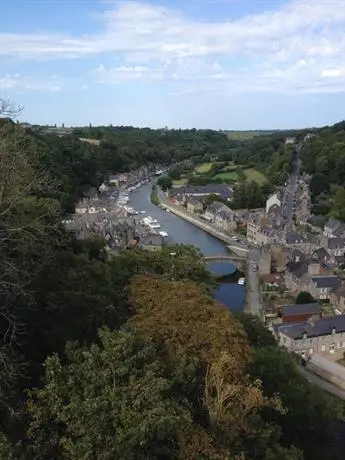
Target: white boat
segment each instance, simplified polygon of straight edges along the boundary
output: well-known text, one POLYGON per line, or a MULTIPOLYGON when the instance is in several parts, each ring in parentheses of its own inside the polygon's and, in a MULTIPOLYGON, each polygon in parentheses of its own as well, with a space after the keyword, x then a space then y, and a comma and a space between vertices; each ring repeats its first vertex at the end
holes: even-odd
POLYGON ((139 212, 141 213, 139 214, 146 214, 146 211, 144 210, 139 212))
POLYGON ((168 237, 168 233, 164 231, 159 231, 161 232, 158 232, 160 236, 164 237, 168 237))
POLYGON ((159 223, 149 223, 148 226, 152 229, 157 229, 161 227, 159 223))
POLYGON ((239 278, 238 283, 238 285, 245 285, 245 278, 239 278))

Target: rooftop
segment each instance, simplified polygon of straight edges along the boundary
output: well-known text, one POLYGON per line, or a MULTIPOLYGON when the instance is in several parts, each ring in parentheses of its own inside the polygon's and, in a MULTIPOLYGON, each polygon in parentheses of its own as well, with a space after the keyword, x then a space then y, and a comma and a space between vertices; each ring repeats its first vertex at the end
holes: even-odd
POLYGON ((311 278, 312 282, 316 285, 317 288, 338 288, 341 284, 341 279, 338 277, 334 275, 321 275, 319 276, 314 276, 311 278))
POLYGON ((301 339, 303 338, 303 334, 307 334, 308 338, 322 336, 331 335, 333 330, 337 333, 345 333, 345 315, 339 315, 337 316, 332 316, 302 323, 298 323, 279 325, 275 326, 275 329, 279 332, 295 340, 301 339))
POLYGON ((283 316, 292 316, 302 314, 320 314, 321 312, 321 306, 316 302, 312 302, 314 303, 301 304, 297 304, 285 305, 283 308, 282 312, 283 316))

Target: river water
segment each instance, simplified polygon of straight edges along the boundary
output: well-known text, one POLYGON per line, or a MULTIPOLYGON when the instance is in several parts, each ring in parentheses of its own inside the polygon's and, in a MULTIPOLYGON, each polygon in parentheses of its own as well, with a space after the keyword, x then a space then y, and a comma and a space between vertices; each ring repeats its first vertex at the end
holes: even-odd
MULTIPOLYGON (((158 220, 161 226, 161 231, 166 231, 169 235, 169 239, 174 243, 181 243, 193 245, 199 248, 202 253, 206 256, 228 254, 224 244, 210 235, 180 218, 159 208, 151 203, 150 196, 152 184, 150 183, 130 193, 130 200, 128 205, 139 211, 146 210, 147 214, 158 220)), ((218 288, 214 293, 215 297, 233 311, 242 311, 244 306, 245 288, 235 283, 220 283, 218 288)), ((230 262, 213 262, 208 264, 210 270, 219 275, 231 273, 235 268, 230 262)))

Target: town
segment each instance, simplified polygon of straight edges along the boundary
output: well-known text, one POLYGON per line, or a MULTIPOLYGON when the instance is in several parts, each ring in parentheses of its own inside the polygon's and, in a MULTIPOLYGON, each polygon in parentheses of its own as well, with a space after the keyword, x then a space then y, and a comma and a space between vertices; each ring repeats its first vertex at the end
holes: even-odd
MULTIPOLYGON (((152 185, 155 198, 159 197, 158 205, 167 212, 171 212, 204 230, 227 244, 230 259, 236 260, 242 257, 247 261, 240 284, 247 282, 247 304, 244 310, 258 315, 267 325, 282 346, 301 356, 304 365, 312 368, 315 373, 338 384, 345 389, 345 368, 336 361, 342 362, 345 348, 345 263, 345 224, 335 219, 329 219, 322 228, 313 225, 313 219, 309 183, 312 176, 305 174, 299 175, 298 147, 295 148, 296 156, 291 174, 284 187, 278 187, 268 196, 264 207, 255 209, 231 209, 235 184, 185 185, 179 184, 163 191, 156 185, 152 185)), ((158 251, 170 241, 168 231, 162 231, 159 222, 146 214, 146 209, 136 210, 128 205, 130 193, 148 183, 158 184, 170 170, 186 165, 182 164, 170 166, 152 164, 128 173, 110 175, 107 182, 89 192, 75 207, 75 214, 64 222, 67 229, 74 232, 80 240, 94 235, 103 238, 110 253, 115 254, 124 249, 137 247, 145 250, 158 251)), ((287 138, 285 144, 293 144, 295 139, 287 138)))

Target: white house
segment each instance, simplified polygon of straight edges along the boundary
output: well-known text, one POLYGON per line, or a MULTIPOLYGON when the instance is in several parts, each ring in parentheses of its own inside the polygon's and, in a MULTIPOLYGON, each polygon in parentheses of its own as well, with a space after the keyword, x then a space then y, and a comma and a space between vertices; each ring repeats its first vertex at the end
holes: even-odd
POLYGON ((280 195, 278 192, 274 192, 276 193, 271 194, 266 201, 266 213, 268 213, 271 207, 275 205, 279 207, 280 208, 282 203, 281 202, 280 195))

